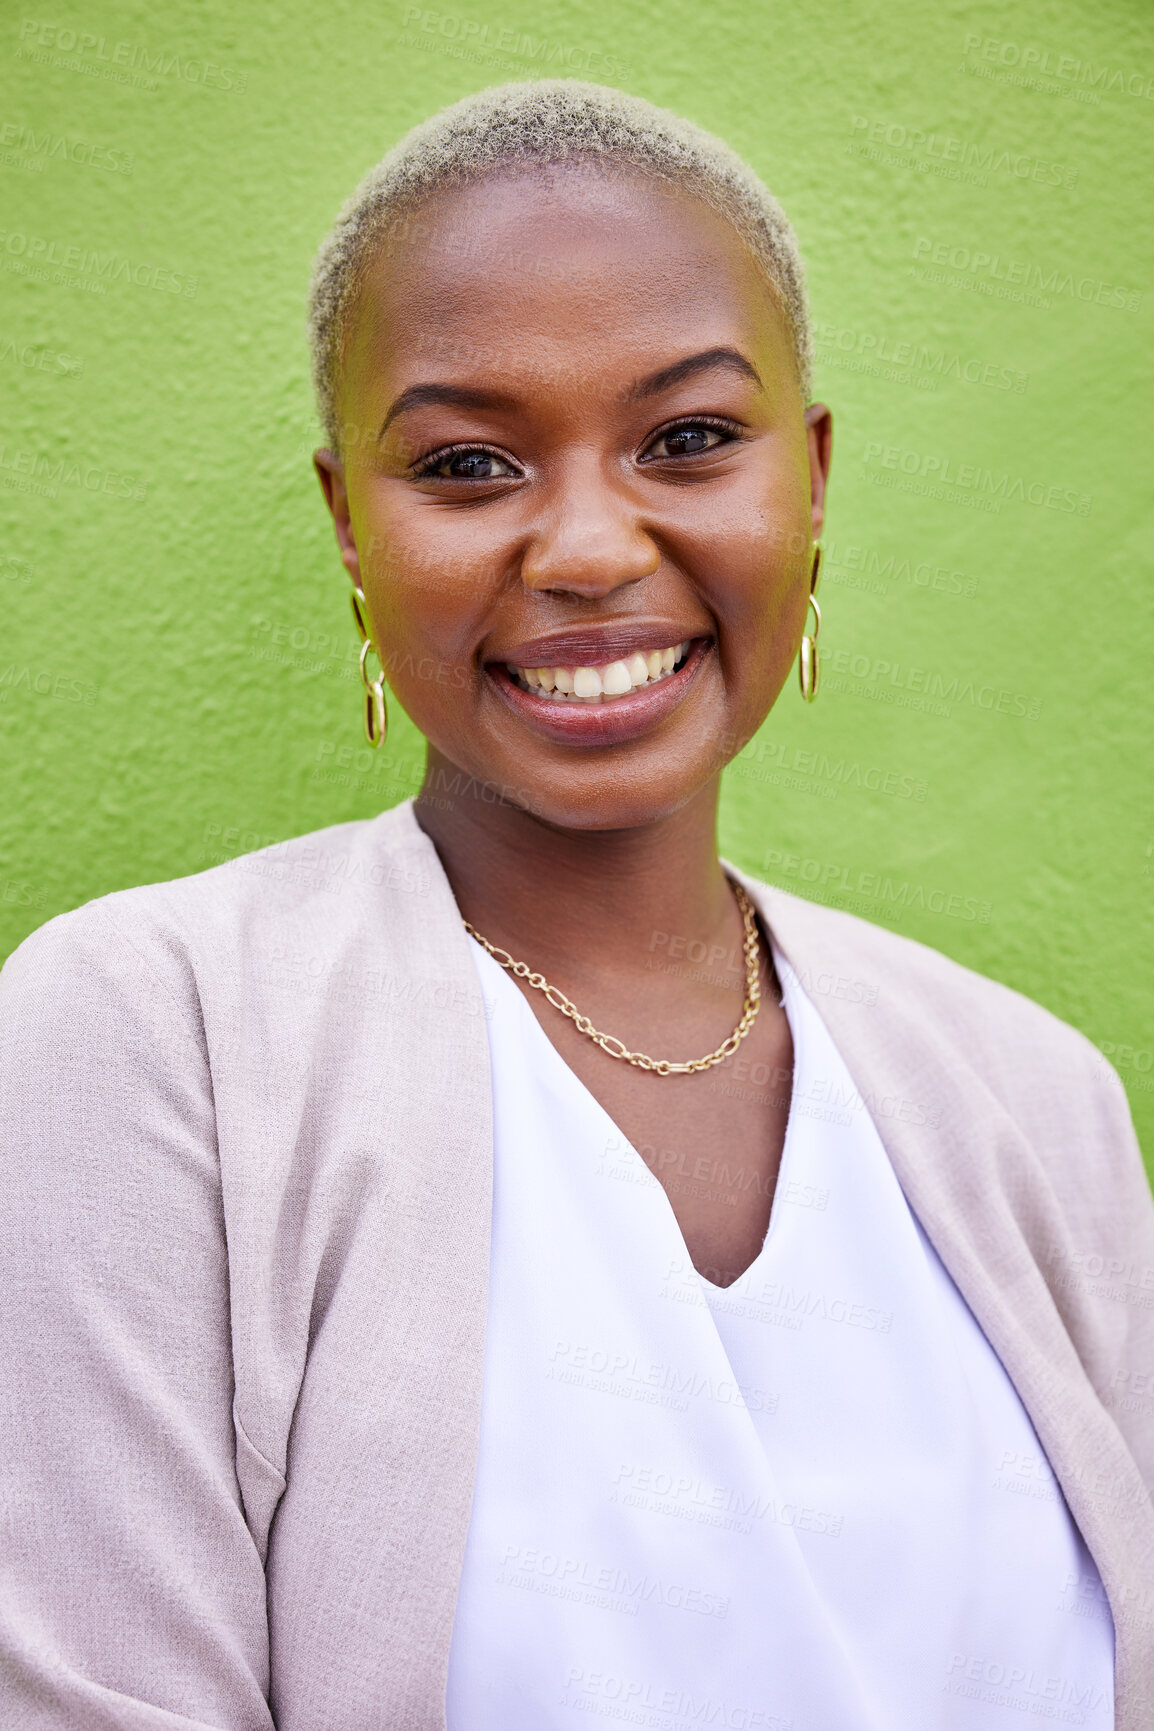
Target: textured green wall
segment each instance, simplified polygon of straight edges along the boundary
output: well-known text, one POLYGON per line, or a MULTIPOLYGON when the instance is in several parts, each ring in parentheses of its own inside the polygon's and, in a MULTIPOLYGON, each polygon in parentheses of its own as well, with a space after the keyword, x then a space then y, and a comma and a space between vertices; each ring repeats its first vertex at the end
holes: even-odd
POLYGON ((390 3, 93 5, 53 4, 0 23, 0 384, 4 397, 0 484, 0 954, 51 914, 123 885, 181 874, 275 839, 377 811, 414 789, 421 745, 402 717, 379 759, 362 748, 347 588, 314 478, 302 304, 312 253, 342 198, 400 132, 438 106, 501 78, 566 72, 624 86, 718 130, 752 161, 787 205, 809 262, 822 394, 838 416, 825 583, 825 691, 809 711, 791 681, 765 730, 727 775, 723 843, 743 866, 907 932, 1030 994, 1082 1028, 1114 1058, 1154 1150, 1154 1026, 1149 985, 1154 822, 1150 804, 1151 535, 1147 452, 1152 253, 1148 182, 1154 97, 1154 16, 1148 0, 999 4, 664 0, 663 4, 451 0, 453 11, 390 3))

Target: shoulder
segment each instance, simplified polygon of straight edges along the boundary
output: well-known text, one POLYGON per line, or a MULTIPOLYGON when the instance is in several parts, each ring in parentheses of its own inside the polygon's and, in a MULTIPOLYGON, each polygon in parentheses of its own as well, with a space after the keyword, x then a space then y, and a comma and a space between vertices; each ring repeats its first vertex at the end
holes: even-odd
POLYGON ((157 1011, 164 1005, 194 1033, 199 1025, 199 989, 204 977, 222 973, 253 978, 278 945, 298 945, 304 934, 320 931, 337 944, 365 919, 367 900, 388 921, 417 913, 413 905, 431 892, 437 857, 406 804, 376 818, 332 826, 236 858, 187 877, 111 893, 46 922, 17 948, 0 972, 0 1012, 9 1016, 19 1002, 44 1005, 115 993, 150 996, 157 1011))
POLYGON ((873 1045, 879 1040, 962 1075, 974 1076, 1016 1117, 1060 1124, 1072 1106, 1087 1130, 1099 1114, 1130 1121, 1122 1087, 1110 1064, 1082 1033, 1021 992, 975 971, 927 945, 846 912, 809 901, 773 887, 750 882, 775 938, 825 1019, 848 1023, 836 1001, 856 1006, 863 1035, 868 1023, 873 1045))
POLYGON ((975 971, 933 947, 848 912, 811 901, 775 887, 743 879, 755 891, 775 936, 788 956, 790 949, 840 958, 865 970, 879 1002, 883 995, 911 1004, 911 993, 917 1000, 919 1012, 931 1014, 935 1022, 956 1027, 959 1033, 981 1037, 1008 1021, 1024 1029, 1082 1040, 1082 1036, 1035 1001, 996 980, 975 971))

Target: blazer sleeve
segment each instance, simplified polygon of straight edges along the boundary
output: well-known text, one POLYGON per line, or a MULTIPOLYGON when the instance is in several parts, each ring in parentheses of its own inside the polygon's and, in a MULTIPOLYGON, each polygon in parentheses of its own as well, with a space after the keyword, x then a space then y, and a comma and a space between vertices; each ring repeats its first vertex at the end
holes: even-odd
POLYGON ((1087 1350, 1082 1354, 1091 1378, 1131 1450, 1148 1490, 1154 1497, 1154 1199, 1122 1082, 1100 1052, 1079 1036, 1086 1075, 1079 1097, 1090 1104, 1090 1117, 1072 1147, 1078 1151, 1081 1182, 1069 1244, 1050 1257, 1045 1273, 1061 1309, 1093 1319, 1080 1333, 1087 1342, 1110 1340, 1111 1351, 1087 1350))
POLYGON ((0 975, 0 1519, 0 1724, 15 1731, 271 1731, 264 1569, 245 1519, 237 1478, 227 1259, 211 1085, 195 990, 172 952, 116 924, 100 902, 53 921, 22 945, 0 975))

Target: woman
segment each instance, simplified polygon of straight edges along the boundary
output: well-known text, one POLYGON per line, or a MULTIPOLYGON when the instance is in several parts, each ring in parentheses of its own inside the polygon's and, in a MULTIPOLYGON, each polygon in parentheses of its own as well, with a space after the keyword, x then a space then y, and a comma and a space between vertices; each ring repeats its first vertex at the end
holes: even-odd
POLYGON ((310 327, 328 444, 316 461, 356 603, 370 740, 387 729, 381 667, 429 746, 417 801, 178 882, 111 896, 49 923, 3 973, 6 1467, 3 1722, 23 1727, 540 1728, 591 1722, 877 1731, 1022 1724, 1022 1714, 1136 1731, 1154 1721, 1154 1408, 1141 1394, 1154 1359, 1154 1320, 1141 1299, 1154 1265, 1154 1214, 1118 1080, 1084 1039, 1037 1007, 910 941, 747 880, 717 859, 715 825, 719 771, 761 724, 799 654, 804 695, 817 692, 818 545, 831 447, 829 410, 808 402, 808 332, 800 262, 781 209, 724 145, 646 104, 591 85, 543 82, 483 92, 418 128, 367 178, 319 256, 310 327))

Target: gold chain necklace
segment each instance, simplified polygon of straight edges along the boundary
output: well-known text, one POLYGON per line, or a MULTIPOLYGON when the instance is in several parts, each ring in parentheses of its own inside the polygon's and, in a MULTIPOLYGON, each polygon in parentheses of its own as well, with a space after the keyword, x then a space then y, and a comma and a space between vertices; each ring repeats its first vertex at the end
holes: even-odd
POLYGON ((743 888, 736 882, 730 882, 743 917, 746 973, 746 994, 741 1017, 736 1027, 722 1045, 705 1057, 684 1062, 660 1060, 629 1050, 620 1039, 598 1031, 565 994, 523 963, 515 960, 508 952, 493 945, 466 920, 462 920, 466 930, 500 966, 543 993, 547 1000, 573 1022, 579 1030, 611 1057, 659 1075, 696 1073, 717 1065, 733 1053, 748 1034, 757 1015, 760 1003, 759 965, 760 943, 753 904, 743 888))

